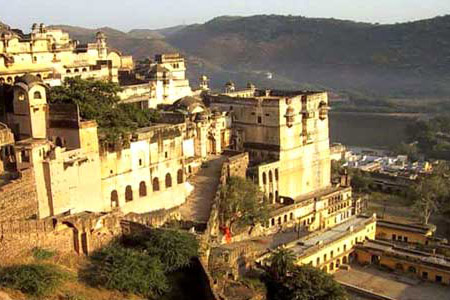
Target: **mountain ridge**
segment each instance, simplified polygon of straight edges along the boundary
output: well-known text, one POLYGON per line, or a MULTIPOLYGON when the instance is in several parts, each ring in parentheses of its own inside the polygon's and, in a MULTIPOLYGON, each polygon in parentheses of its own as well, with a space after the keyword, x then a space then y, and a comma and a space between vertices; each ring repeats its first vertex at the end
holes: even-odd
POLYGON ((188 74, 192 82, 196 80, 203 73, 210 75, 212 87, 219 88, 226 80, 234 80, 239 85, 252 81, 259 86, 270 87, 276 85, 283 88, 296 89, 306 86, 323 88, 361 98, 448 98, 450 94, 450 15, 423 20, 392 24, 379 24, 327 18, 308 18, 300 16, 257 15, 248 17, 238 16, 220 16, 202 24, 183 25, 159 29, 135 29, 125 32, 109 27, 94 29, 64 25, 56 25, 52 26, 69 32, 72 37, 83 42, 93 41, 98 30, 104 31, 111 46, 138 59, 151 57, 158 53, 169 52, 179 52, 186 56, 189 65, 188 74), (265 74, 272 73, 272 80, 265 74))

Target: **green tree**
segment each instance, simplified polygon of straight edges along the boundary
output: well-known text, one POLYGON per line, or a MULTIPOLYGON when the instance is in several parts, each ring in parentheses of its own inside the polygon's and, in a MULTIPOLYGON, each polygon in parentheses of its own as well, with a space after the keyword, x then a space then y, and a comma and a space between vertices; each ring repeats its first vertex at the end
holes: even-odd
POLYGON ((448 186, 448 181, 442 177, 437 175, 433 175, 435 176, 425 177, 421 179, 414 185, 413 190, 414 200, 414 204, 413 208, 419 216, 424 224, 428 224, 431 216, 437 211, 441 204, 447 199, 449 195, 448 186))
POLYGON ((97 287, 103 287, 124 292, 132 293, 144 296, 150 299, 154 299, 168 290, 169 288, 167 277, 164 273, 164 267, 158 257, 153 257, 144 252, 124 247, 117 243, 114 243, 94 253, 90 258, 91 265, 82 273, 82 278, 91 285, 97 287))
POLYGON ((274 300, 344 300, 348 299, 344 289, 329 275, 320 270, 310 266, 297 266, 287 275, 277 280, 274 278, 269 278, 267 282, 268 288, 268 300, 274 300))
POLYGON ((158 114, 151 110, 142 110, 134 105, 130 104, 120 104, 118 94, 122 90, 118 84, 111 82, 95 80, 85 80, 77 77, 75 78, 67 78, 61 86, 54 87, 49 90, 48 97, 50 103, 61 103, 76 104, 79 108, 81 118, 88 120, 94 120, 98 123, 100 135, 104 136, 107 140, 112 142, 123 137, 138 128, 148 126, 159 118, 158 114))
POLYGON ((270 257, 269 263, 270 263, 269 271, 271 275, 277 280, 288 274, 288 272, 292 271, 294 268, 295 257, 294 253, 290 250, 282 247, 274 251, 270 257))
POLYGON ((196 238, 191 234, 186 232, 175 230, 155 229, 150 231, 128 236, 124 236, 121 240, 121 242, 124 246, 144 250, 148 255, 158 257, 161 261, 166 272, 171 272, 189 265, 192 257, 198 256, 199 244, 196 238))
POLYGON ((221 224, 233 230, 233 228, 251 225, 255 225, 259 223, 265 223, 268 218, 268 207, 267 200, 263 198, 258 186, 249 179, 238 177, 230 177, 225 185, 221 189, 221 200, 219 206, 219 215, 221 222, 221 224))
POLYGON ((370 176, 358 169, 350 169, 351 183, 352 188, 357 192, 362 193, 369 193, 370 191, 370 186, 372 185, 373 181, 370 176))

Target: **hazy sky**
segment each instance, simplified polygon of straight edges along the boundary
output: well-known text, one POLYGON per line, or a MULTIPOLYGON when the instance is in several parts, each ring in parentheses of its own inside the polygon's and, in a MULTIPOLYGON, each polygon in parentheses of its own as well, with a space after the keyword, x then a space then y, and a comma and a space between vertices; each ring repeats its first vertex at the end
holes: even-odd
POLYGON ((216 16, 225 15, 283 14, 300 15, 310 17, 329 17, 362 21, 386 23, 391 23, 428 18, 440 15, 450 14, 450 0, 0 0, 0 20, 12 26, 28 31, 32 23, 61 24, 66 24, 90 27, 97 27, 108 26, 123 30, 128 30, 134 28, 159 28, 181 24, 202 23, 216 16))

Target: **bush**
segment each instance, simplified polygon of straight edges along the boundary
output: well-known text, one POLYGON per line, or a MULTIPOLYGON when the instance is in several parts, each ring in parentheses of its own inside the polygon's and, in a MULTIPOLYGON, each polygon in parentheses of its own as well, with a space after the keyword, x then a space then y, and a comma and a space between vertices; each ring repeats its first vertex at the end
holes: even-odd
POLYGON ((283 300, 287 299, 308 300, 314 299, 317 300, 347 300, 348 298, 343 287, 338 284, 333 278, 332 276, 316 268, 309 266, 295 266, 293 270, 288 274, 280 278, 276 278, 270 275, 265 277, 268 291, 268 299, 273 300, 283 300))
POLYGON ((0 269, 0 286, 18 290, 24 293, 35 296, 45 296, 52 292, 68 278, 68 274, 62 271, 58 268, 52 265, 31 264, 29 265, 19 265, 7 267, 0 269))
POLYGON ((37 247, 36 247, 32 249, 32 256, 37 260, 46 260, 51 258, 54 257, 55 253, 55 252, 45 249, 37 247))
POLYGON ((116 242, 91 255, 91 266, 81 274, 83 280, 95 287, 99 286, 124 292, 132 293, 144 296, 150 298, 154 298, 169 290, 169 286, 164 271, 164 266, 157 257, 152 257, 142 251, 126 248, 116 242))
POLYGON ((136 248, 143 250, 151 256, 159 257, 164 266, 164 270, 167 272, 171 272, 189 265, 192 257, 197 256, 199 245, 195 237, 191 234, 184 231, 155 229, 148 232, 135 235, 125 236, 121 240, 124 246, 136 248))

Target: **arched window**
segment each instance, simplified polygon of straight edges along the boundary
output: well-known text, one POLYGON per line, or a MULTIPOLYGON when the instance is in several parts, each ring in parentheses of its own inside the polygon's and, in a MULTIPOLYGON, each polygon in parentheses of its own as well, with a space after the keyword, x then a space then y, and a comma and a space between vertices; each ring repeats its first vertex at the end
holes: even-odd
POLYGON ((84 68, 83 67, 82 72, 87 72, 87 70, 88 69, 84 68))
POLYGON ((157 178, 158 177, 154 178, 152 183, 153 191, 159 191, 160 189, 159 183, 159 179, 157 178))
POLYGON ((77 67, 74 71, 75 73, 79 73, 79 69, 77 67))
POLYGON ((126 202, 129 202, 133 200, 133 193, 132 188, 129 184, 126 188, 125 193, 125 198, 126 202))
POLYGON ((42 75, 40 74, 35 75, 40 79, 42 79, 42 75))
POLYGON ((111 193, 111 207, 118 207, 118 194, 116 190, 113 190, 111 193))
POLYGON ((279 176, 278 169, 275 169, 275 180, 278 181, 279 180, 279 176))
POLYGON ((273 193, 269 193, 269 199, 270 203, 273 203, 273 199, 274 201, 273 197, 273 193))
POLYGON ((143 182, 140 182, 139 189, 139 195, 140 197, 144 197, 147 196, 147 189, 145 181, 141 181, 143 182))
POLYGON ((70 74, 71 72, 70 68, 69 70, 68 68, 66 71, 67 74, 70 74))
POLYGON ((266 174, 264 171, 263 176, 263 184, 265 185, 267 182, 266 174))
POLYGON ((183 172, 180 168, 180 170, 178 170, 177 175, 177 184, 179 184, 183 183, 183 172))
POLYGON ((273 177, 271 169, 269 172, 269 182, 272 183, 273 181, 273 177))
POLYGON ((167 173, 165 179, 165 187, 168 188, 172 187, 172 179, 170 173, 167 173))

